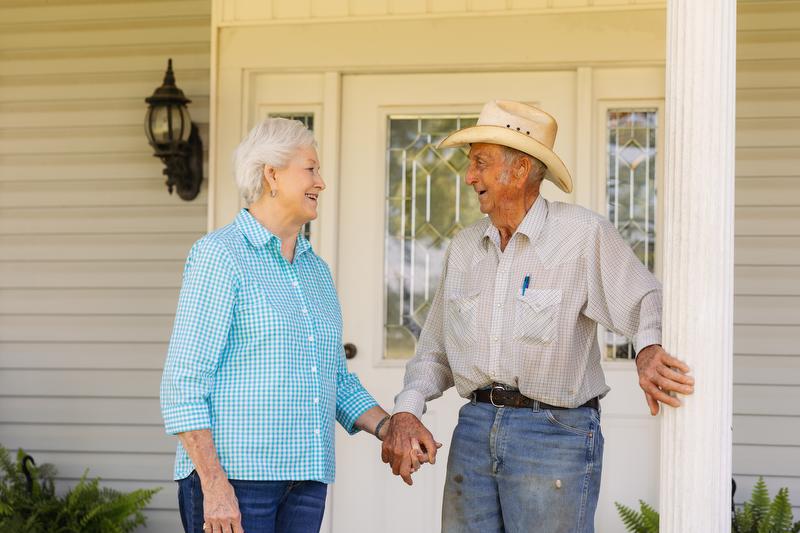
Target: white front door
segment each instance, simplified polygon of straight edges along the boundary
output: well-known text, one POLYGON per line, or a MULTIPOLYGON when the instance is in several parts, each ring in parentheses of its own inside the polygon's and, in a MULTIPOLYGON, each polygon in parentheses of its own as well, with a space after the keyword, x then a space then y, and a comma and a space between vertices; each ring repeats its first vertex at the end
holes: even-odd
MULTIPOLYGON (((350 370, 356 372, 365 386, 387 410, 391 410, 394 396, 401 390, 406 359, 413 355, 415 342, 440 276, 444 251, 452 234, 480 217, 473 191, 462 182, 466 161, 464 150, 435 151, 436 143, 451 130, 473 123, 485 101, 501 98, 523 101, 539 106, 555 116, 560 126, 556 149, 570 169, 575 167, 575 71, 553 72, 354 75, 343 77, 339 221, 338 288, 344 314, 344 340, 357 346, 358 354, 348 362, 350 370)), ((451 389, 443 398, 431 402, 423 421, 444 446, 434 467, 426 466, 416 474, 414 486, 409 488, 380 461, 380 444, 373 438, 349 438, 340 430, 337 439, 337 481, 333 490, 333 530, 337 532, 438 532, 448 447, 462 400, 451 389)), ((572 201, 546 181, 542 194, 550 200, 572 201)))

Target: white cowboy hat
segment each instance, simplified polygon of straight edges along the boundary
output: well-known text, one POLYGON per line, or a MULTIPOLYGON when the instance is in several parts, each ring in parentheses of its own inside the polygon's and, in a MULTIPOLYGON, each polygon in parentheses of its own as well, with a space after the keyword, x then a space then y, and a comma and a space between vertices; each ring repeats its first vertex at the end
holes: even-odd
POLYGON ((540 109, 518 102, 502 100, 497 100, 486 103, 480 114, 476 125, 459 130, 449 135, 439 144, 439 148, 453 147, 475 143, 488 143, 501 145, 517 149, 538 159, 547 167, 545 178, 556 184, 562 190, 570 194, 573 187, 570 174, 563 162, 552 150, 557 132, 557 123, 553 117, 540 109))

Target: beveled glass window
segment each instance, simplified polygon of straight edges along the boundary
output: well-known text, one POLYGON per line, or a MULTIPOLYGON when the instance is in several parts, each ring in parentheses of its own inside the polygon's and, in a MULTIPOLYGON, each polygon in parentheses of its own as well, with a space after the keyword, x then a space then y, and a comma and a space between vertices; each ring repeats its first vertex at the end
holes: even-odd
MULTIPOLYGON (((307 128, 313 132, 314 128, 314 113, 269 113, 268 118, 283 118, 291 120, 297 120, 303 123, 307 128)), ((311 235, 310 227, 311 223, 306 223, 302 228, 302 233, 306 239, 310 239, 311 235)))
POLYGON ((291 120, 297 120, 304 123, 305 126, 310 130, 314 130, 314 113, 270 113, 268 118, 283 118, 291 120))
POLYGON ((413 356, 417 341, 441 277, 444 256, 448 243, 457 232, 482 217, 475 194, 463 181, 468 164, 468 147, 438 150, 436 146, 445 136, 458 129, 476 124, 477 115, 393 115, 388 118, 388 133, 386 159, 385 292, 385 358, 390 359, 404 359, 413 356))
MULTIPOLYGON (((607 214, 636 255, 652 273, 655 267, 656 239, 655 229, 656 213, 656 155, 657 111, 653 109, 610 109, 607 114, 607 214)), ((606 335, 606 354, 609 359, 633 359, 636 355, 632 344, 624 337, 608 331, 606 335)))

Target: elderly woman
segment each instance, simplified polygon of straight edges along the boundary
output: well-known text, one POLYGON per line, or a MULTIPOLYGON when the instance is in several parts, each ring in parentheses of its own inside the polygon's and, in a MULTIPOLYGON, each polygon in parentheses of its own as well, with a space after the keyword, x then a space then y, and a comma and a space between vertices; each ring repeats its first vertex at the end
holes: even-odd
POLYGON ((379 436, 388 417, 346 367, 342 343, 342 316, 330 271, 300 232, 302 225, 317 217, 319 194, 325 189, 312 133, 299 122, 276 118, 263 121, 242 141, 235 153, 236 181, 247 205, 231 224, 205 236, 194 245, 186 262, 179 302, 161 386, 161 405, 167 433, 179 436, 174 475, 177 480, 181 518, 186 533, 215 533, 318 532, 323 515, 328 484, 334 480, 334 420, 352 434, 362 429, 379 436))

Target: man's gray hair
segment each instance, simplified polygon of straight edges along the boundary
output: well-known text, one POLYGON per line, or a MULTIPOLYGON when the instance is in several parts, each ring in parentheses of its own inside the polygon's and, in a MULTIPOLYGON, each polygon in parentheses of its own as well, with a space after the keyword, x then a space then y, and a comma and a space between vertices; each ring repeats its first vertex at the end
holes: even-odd
POLYGON ((503 149, 504 159, 505 164, 510 167, 512 165, 520 158, 526 158, 530 160, 532 164, 528 177, 529 184, 533 184, 542 180, 546 171, 546 165, 538 159, 522 151, 509 147, 501 145, 503 149))
POLYGON ((241 142, 234 152, 235 181, 242 197, 248 205, 258 200, 264 192, 264 167, 269 166, 277 168, 282 168, 286 166, 291 158, 298 149, 306 147, 316 147, 316 143, 312 132, 300 121, 281 118, 267 118, 253 128, 241 142))

